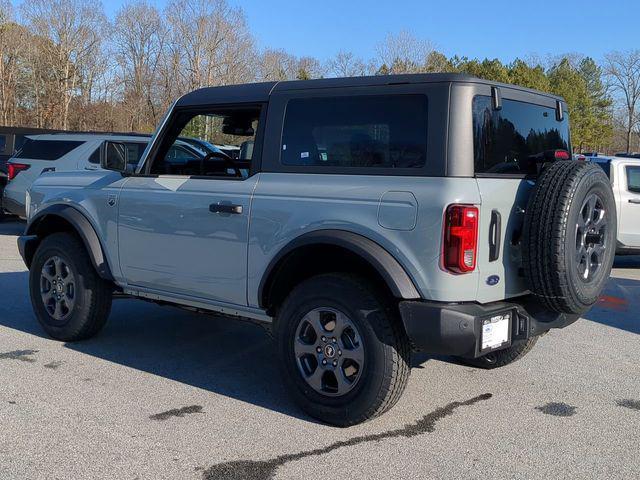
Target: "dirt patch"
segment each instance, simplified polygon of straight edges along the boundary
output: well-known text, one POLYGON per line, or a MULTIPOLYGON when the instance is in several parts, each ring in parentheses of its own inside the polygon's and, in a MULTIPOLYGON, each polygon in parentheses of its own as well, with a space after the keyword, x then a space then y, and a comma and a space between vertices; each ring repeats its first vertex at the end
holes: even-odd
POLYGON ((471 405, 491 398, 493 394, 487 393, 461 402, 453 402, 426 415, 414 423, 401 428, 381 433, 361 436, 331 444, 326 447, 279 456, 271 460, 262 461, 242 460, 223 463, 212 466, 203 473, 203 480, 269 480, 273 478, 278 468, 288 462, 300 460, 307 457, 322 455, 344 447, 348 447, 369 442, 376 442, 391 438, 400 437, 410 438, 419 435, 433 432, 438 421, 453 414, 457 408, 471 405))
POLYGON ((203 407, 198 405, 193 405, 176 409, 172 409, 167 411, 152 415, 149 418, 153 420, 162 421, 166 420, 172 417, 177 417, 181 418, 188 414, 203 413, 202 411, 203 407))
POLYGON ((577 407, 572 406, 562 402, 551 402, 542 406, 536 407, 536 409, 548 415, 563 417, 567 417, 572 416, 576 414, 577 407))
POLYGON ((36 361, 32 356, 36 354, 39 350, 33 350, 27 349, 29 350, 17 350, 8 352, 0 353, 0 360, 15 360, 32 363, 36 361))
POLYGON ((623 400, 618 400, 616 401, 617 405, 623 407, 634 410, 640 411, 640 400, 622 399, 623 400))
POLYGON ((56 370, 57 369, 64 363, 63 361, 59 361, 55 360, 57 361, 52 361, 44 365, 45 368, 56 370))

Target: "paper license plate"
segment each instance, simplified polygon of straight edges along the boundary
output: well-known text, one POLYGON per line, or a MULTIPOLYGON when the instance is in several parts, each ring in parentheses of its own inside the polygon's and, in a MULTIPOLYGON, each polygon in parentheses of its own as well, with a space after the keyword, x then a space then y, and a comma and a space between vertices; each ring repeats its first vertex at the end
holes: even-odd
POLYGON ((507 314, 499 315, 483 320, 482 333, 482 350, 498 348, 504 344, 509 343, 509 329, 511 316, 508 312, 507 314))

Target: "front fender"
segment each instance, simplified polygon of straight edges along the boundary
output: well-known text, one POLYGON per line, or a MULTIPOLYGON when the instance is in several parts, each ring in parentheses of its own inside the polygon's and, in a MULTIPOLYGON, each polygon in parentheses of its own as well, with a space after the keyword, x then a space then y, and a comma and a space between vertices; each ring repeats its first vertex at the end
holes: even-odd
POLYGON ((19 243, 25 264, 29 267, 38 244, 47 234, 45 219, 55 217, 62 218, 72 226, 83 242, 94 266, 99 276, 106 280, 113 281, 113 276, 104 253, 104 249, 96 232, 88 219, 77 208, 67 205, 54 204, 39 211, 30 220, 23 237, 19 238, 19 243))

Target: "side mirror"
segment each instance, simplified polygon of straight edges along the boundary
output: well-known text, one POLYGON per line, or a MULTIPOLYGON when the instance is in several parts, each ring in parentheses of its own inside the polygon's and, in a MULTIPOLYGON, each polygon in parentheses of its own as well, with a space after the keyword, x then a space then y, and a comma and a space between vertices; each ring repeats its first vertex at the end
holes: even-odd
POLYGON ((103 150, 100 164, 102 169, 116 171, 124 174, 129 172, 127 160, 127 149, 125 144, 120 142, 106 141, 103 145, 103 150))

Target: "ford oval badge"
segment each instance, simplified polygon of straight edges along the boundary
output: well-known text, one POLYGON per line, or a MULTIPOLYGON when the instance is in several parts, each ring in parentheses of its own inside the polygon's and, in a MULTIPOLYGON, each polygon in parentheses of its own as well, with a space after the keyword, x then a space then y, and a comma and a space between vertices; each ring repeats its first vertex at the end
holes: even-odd
POLYGON ((500 280, 500 277, 497 275, 491 275, 493 276, 489 276, 486 281, 487 285, 492 286, 494 286, 498 284, 500 280))

